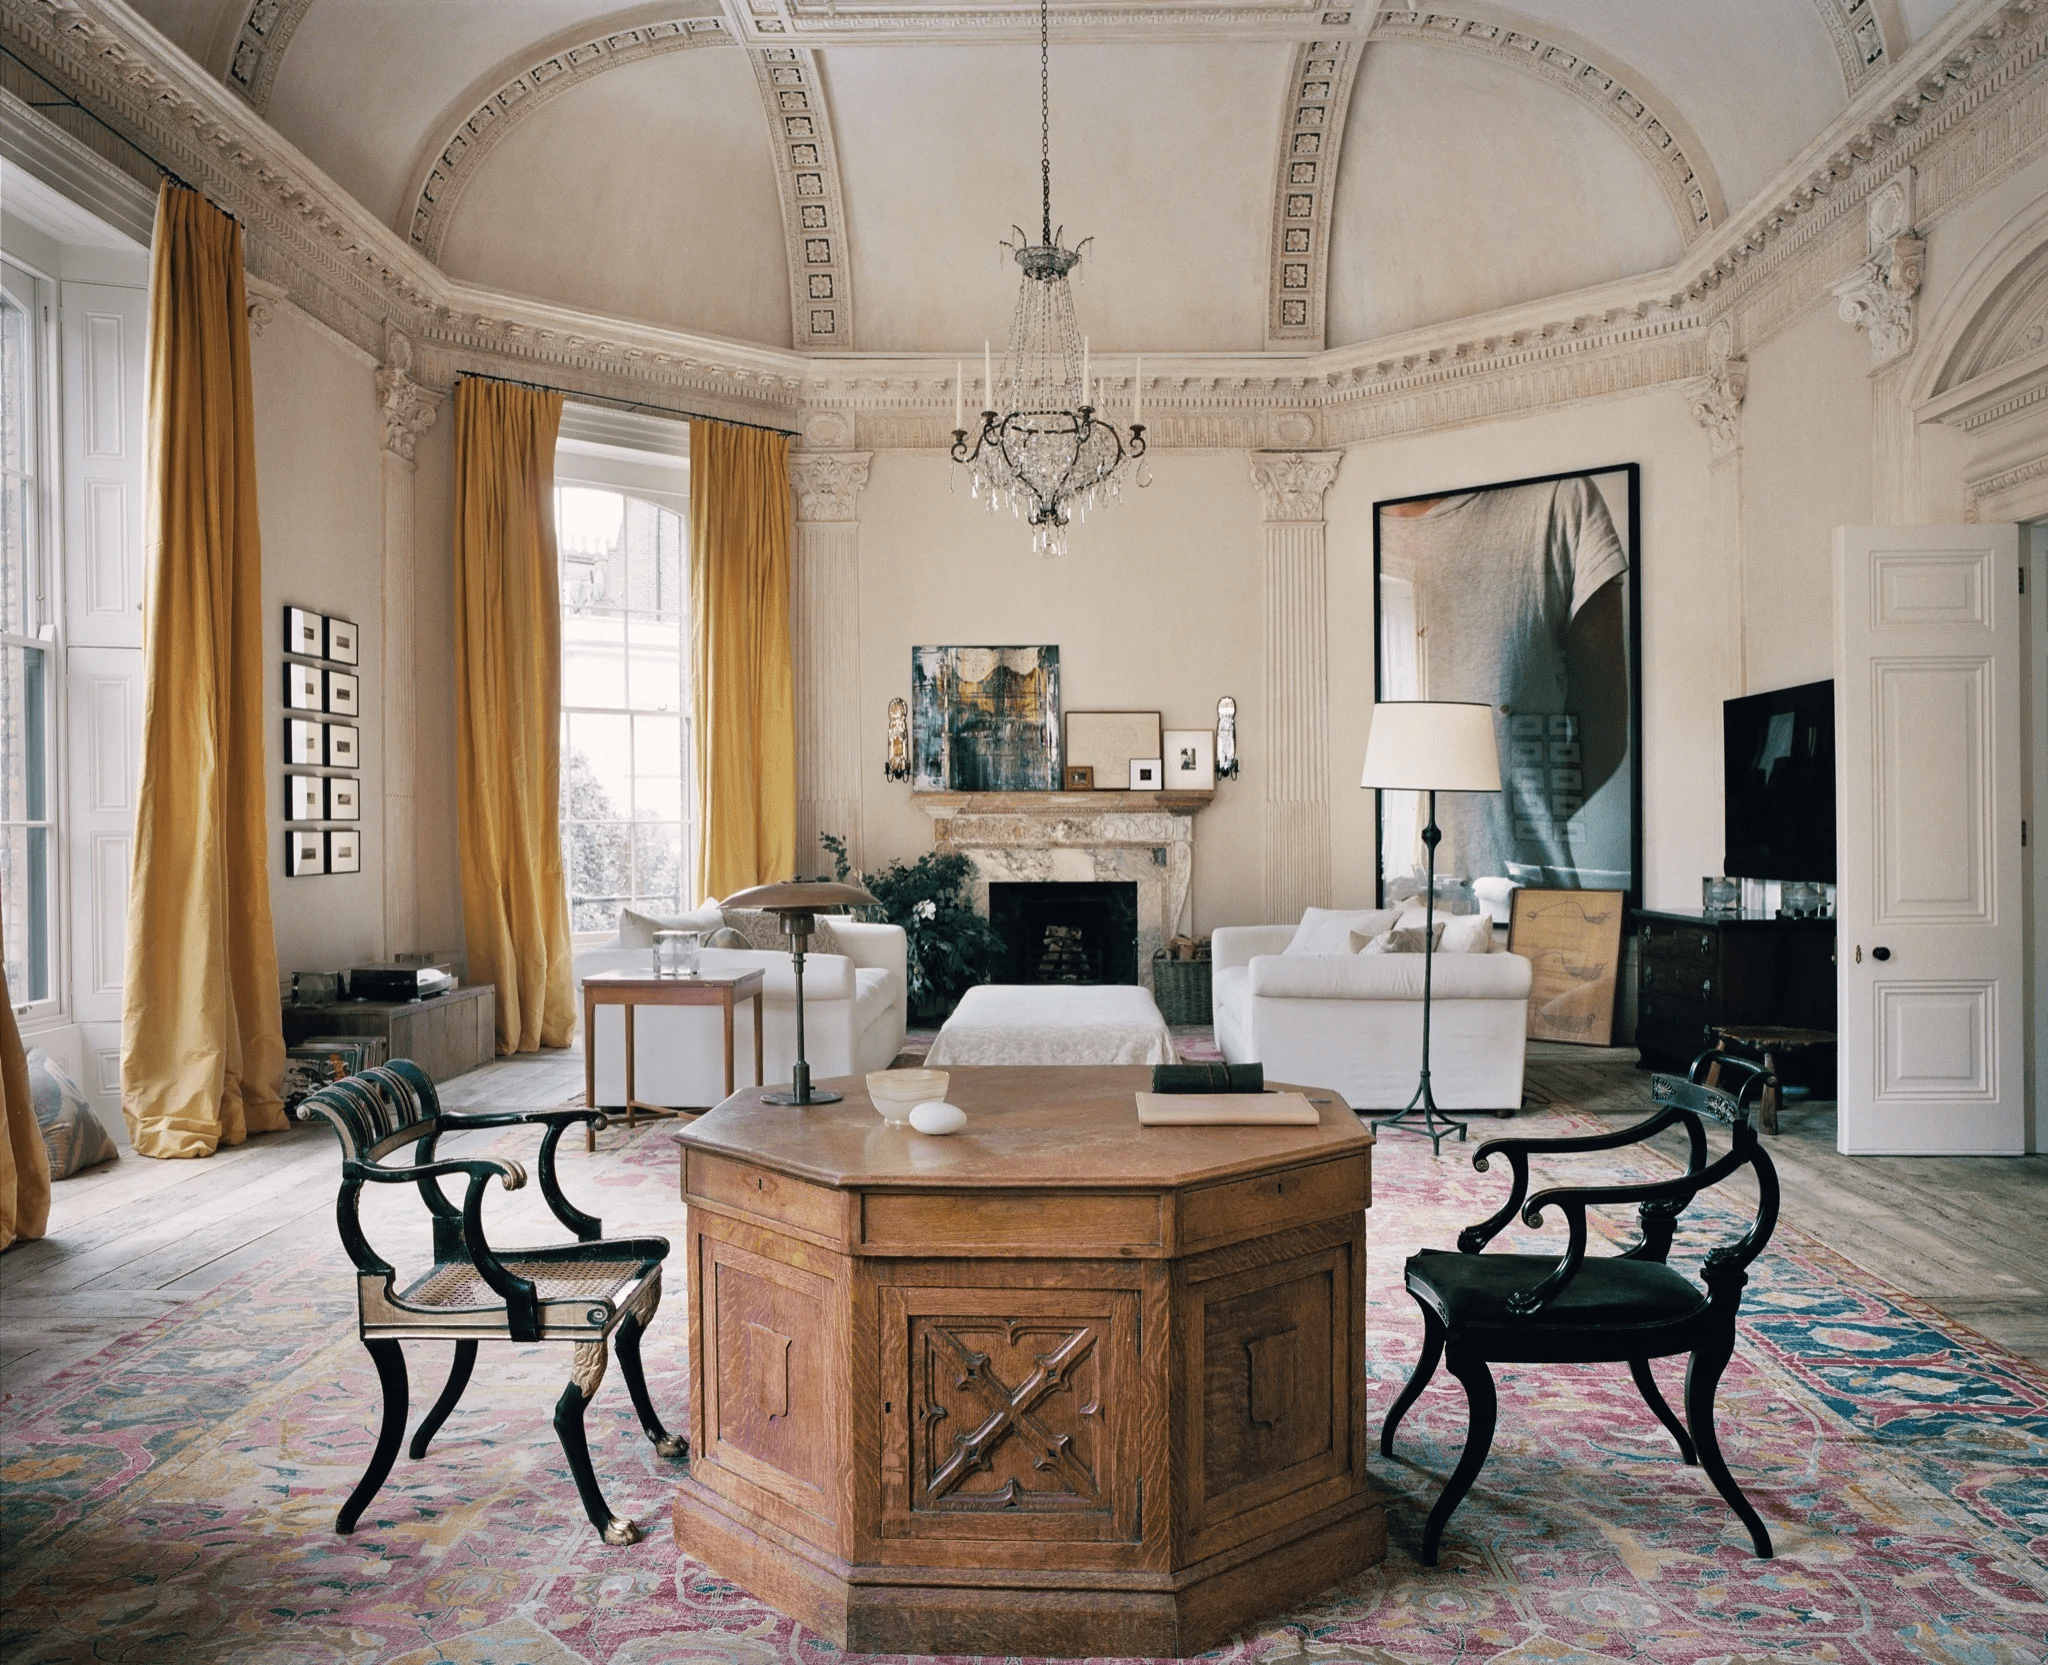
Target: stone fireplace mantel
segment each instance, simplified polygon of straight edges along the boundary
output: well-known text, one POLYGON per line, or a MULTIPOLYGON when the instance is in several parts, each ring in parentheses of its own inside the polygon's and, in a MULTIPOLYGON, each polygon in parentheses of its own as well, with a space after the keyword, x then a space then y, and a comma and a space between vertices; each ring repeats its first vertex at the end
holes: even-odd
POLYGON ((1191 879, 1194 816, 1214 799, 1214 791, 1111 791, 1071 792, 913 792, 913 802, 934 820, 934 846, 966 854, 976 866, 971 895, 978 912, 988 915, 990 883, 1130 881, 1137 886, 1138 974, 1141 986, 1152 986, 1152 957, 1178 929, 1186 909, 1191 879))

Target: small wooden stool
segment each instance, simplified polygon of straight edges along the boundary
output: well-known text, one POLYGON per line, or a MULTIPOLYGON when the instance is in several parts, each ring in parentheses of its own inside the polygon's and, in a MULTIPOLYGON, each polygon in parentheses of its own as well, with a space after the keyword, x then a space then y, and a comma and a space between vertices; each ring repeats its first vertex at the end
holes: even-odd
MULTIPOLYGON (((1710 1028, 1716 1039, 1716 1051, 1728 1052, 1732 1046, 1758 1053, 1768 1077, 1759 1104, 1759 1125, 1762 1132, 1773 1135, 1779 1133, 1778 1118, 1781 1102, 1779 1060, 1809 1048, 1835 1045, 1838 1036, 1832 1032, 1801 1028, 1763 1025, 1715 1025, 1710 1028)), ((1708 1084, 1717 1084, 1718 1067, 1708 1075, 1708 1084)))

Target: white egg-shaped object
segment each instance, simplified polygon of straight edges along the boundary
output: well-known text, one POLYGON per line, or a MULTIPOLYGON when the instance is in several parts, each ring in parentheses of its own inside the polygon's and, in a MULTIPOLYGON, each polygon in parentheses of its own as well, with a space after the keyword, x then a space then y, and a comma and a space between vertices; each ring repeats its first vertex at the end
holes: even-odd
POLYGON ((943 1136, 955 1133, 966 1124, 967 1116, 960 1108, 941 1100, 922 1103, 914 1107, 909 1114, 909 1124, 915 1131, 932 1136, 943 1136))

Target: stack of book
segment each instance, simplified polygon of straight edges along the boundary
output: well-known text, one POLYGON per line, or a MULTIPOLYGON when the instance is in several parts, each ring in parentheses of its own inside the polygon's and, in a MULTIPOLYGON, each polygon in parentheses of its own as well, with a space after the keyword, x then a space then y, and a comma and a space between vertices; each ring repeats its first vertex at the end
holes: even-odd
POLYGON ((325 1085, 387 1062, 387 1040, 376 1036, 314 1037, 288 1048, 284 1082, 284 1100, 288 1108, 325 1085))

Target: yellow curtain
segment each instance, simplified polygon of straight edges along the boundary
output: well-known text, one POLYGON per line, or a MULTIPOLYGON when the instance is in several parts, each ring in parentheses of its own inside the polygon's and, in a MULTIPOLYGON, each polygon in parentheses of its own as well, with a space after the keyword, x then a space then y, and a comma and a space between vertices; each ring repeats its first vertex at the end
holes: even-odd
POLYGON ((51 1183, 47 1151, 33 1110, 25 1057, 5 979, 4 969, 0 969, 0 1115, 4 1115, 4 1138, 0 1138, 0 1251, 20 1240, 42 1237, 47 1227, 51 1196, 51 1183))
POLYGON ((497 988, 497 1050, 502 1054, 568 1045, 575 1020, 568 914, 559 827, 560 601, 552 496, 555 445, 562 404, 560 395, 467 377, 456 391, 455 567, 459 777, 459 840, 469 976, 497 988))
POLYGON ((790 629, 792 511, 786 435, 698 420, 691 425, 691 598, 695 787, 695 895, 722 897, 745 887, 794 877, 796 861, 793 684, 790 629))
POLYGON ((154 1157, 197 1157, 287 1125, 280 1098, 284 1057, 276 954, 268 882, 261 573, 249 350, 240 227, 196 192, 164 183, 154 232, 148 374, 149 514, 142 767, 129 900, 123 1031, 123 1108, 137 1152, 154 1157))

